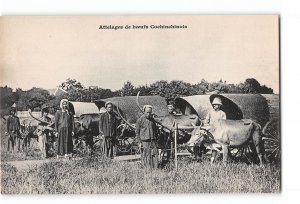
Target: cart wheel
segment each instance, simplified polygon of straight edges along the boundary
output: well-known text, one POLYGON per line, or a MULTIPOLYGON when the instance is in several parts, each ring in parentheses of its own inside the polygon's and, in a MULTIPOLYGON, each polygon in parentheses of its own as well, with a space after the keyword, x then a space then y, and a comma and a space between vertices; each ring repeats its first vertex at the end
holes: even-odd
POLYGON ((137 139, 138 138, 133 138, 133 140, 131 144, 131 150, 132 154, 138 155, 136 154, 141 154, 141 151, 142 153, 140 146, 139 148, 139 143, 137 139))
POLYGON ((231 155, 233 159, 233 160, 238 161, 243 161, 249 164, 258 162, 257 153, 256 155, 256 150, 250 145, 252 144, 247 144, 249 145, 238 147, 240 148, 234 148, 230 150, 231 155))
POLYGON ((270 163, 276 163, 280 162, 281 158, 281 149, 280 130, 280 122, 278 118, 277 118, 269 121, 265 126, 262 131, 263 135, 264 135, 262 139, 263 139, 265 151, 266 156, 270 163))

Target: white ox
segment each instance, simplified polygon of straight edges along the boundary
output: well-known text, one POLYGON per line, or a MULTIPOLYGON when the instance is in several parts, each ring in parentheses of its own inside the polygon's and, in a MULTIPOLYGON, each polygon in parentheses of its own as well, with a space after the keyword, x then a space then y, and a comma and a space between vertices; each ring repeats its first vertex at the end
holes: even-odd
MULTIPOLYGON (((187 144, 188 146, 201 145, 204 141, 213 140, 214 142, 222 147, 223 155, 223 164, 226 165, 227 161, 229 147, 239 147, 250 144, 253 150, 257 152, 261 167, 263 164, 263 152, 262 137, 261 128, 259 124, 251 120, 223 120, 221 119, 216 121, 211 125, 206 127, 200 126, 196 126, 192 133, 191 137, 187 144)), ((212 156, 211 163, 213 162, 216 154, 215 147, 218 145, 212 144, 213 155, 212 156)))

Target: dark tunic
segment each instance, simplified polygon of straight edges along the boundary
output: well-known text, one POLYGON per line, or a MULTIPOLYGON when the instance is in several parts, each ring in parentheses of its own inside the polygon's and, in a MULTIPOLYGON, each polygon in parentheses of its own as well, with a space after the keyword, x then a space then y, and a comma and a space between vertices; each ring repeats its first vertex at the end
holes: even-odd
POLYGON ((10 115, 8 118, 6 124, 7 122, 7 132, 12 133, 12 132, 16 132, 16 133, 20 131, 20 121, 18 117, 16 116, 10 115))
POLYGON ((73 114, 70 112, 63 112, 60 110, 58 110, 55 115, 55 126, 56 130, 58 133, 58 154, 61 155, 72 153, 73 151, 72 133, 74 129, 74 121, 73 114))
POLYGON ((99 126, 99 132, 104 135, 104 139, 102 145, 103 145, 102 148, 104 156, 109 158, 113 158, 114 152, 114 148, 113 150, 115 140, 117 135, 117 128, 118 120, 115 115, 114 113, 110 113, 106 112, 100 115, 99 126))
POLYGON ((136 127, 136 135, 138 139, 142 145, 143 149, 142 150, 142 161, 143 165, 147 168, 157 168, 158 166, 158 152, 157 145, 158 129, 155 122, 154 121, 150 119, 151 120, 147 119, 144 115, 137 120, 136 127))
POLYGON ((106 112, 100 115, 99 126, 99 131, 101 135, 101 133, 106 137, 111 137, 116 138, 117 132, 117 126, 118 120, 115 115, 114 113, 108 114, 110 113, 106 112))
POLYGON ((10 146, 12 146, 12 149, 13 151, 16 144, 17 137, 20 136, 20 127, 21 129, 20 121, 18 117, 14 115, 10 115, 7 120, 7 131, 9 134, 7 150, 9 151, 10 150, 10 146))
POLYGON ((144 115, 137 120, 136 125, 136 134, 137 138, 141 141, 148 140, 156 140, 157 138, 158 129, 155 122, 152 120, 147 119, 144 115))

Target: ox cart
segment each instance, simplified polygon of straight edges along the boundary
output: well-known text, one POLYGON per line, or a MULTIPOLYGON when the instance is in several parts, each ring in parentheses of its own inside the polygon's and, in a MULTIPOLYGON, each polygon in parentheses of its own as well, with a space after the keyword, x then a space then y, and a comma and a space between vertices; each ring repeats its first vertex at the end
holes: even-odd
MULTIPOLYGON (((221 97, 223 104, 222 110, 226 113, 227 119, 232 120, 250 119, 260 124, 262 128, 264 148, 267 159, 271 162, 277 163, 280 162, 281 151, 280 142, 280 126, 279 103, 279 96, 275 94, 214 94, 210 95, 197 95, 185 97, 180 97, 174 100, 176 108, 185 115, 197 114, 203 120, 211 108, 211 103, 215 97, 221 97)), ((253 153, 248 145, 237 149, 236 148, 231 150, 232 156, 238 159, 243 159, 248 161, 252 161, 253 153)))
MULTIPOLYGON (((111 101, 114 104, 113 109, 116 115, 119 117, 120 121, 118 128, 118 134, 116 144, 116 155, 133 154, 140 154, 141 152, 140 148, 138 144, 137 139, 135 136, 135 124, 138 118, 143 114, 140 110, 139 106, 136 103, 136 96, 126 96, 124 97, 116 97, 99 100, 95 101, 95 103, 101 112, 104 112, 105 110, 104 106, 107 101, 111 101)), ((167 104, 164 98, 159 96, 141 96, 140 100, 142 104, 151 104, 158 114, 157 113, 156 117, 161 118, 167 114, 167 104)))
MULTIPOLYGON (((75 120, 74 149, 77 154, 82 154, 91 153, 95 154, 102 155, 102 148, 103 136, 100 135, 99 130, 99 125, 100 115, 107 111, 104 107, 105 101, 97 101, 96 103, 76 102, 70 102, 70 111, 74 112, 75 120)), ((136 154, 138 151, 138 146, 135 141, 134 134, 130 129, 122 124, 117 112, 116 105, 114 108, 114 112, 118 119, 119 123, 117 127, 117 136, 113 142, 115 147, 114 156, 122 155, 127 155, 136 154)), ((115 100, 113 98, 108 100, 115 100)))
MULTIPOLYGON (((114 104, 113 108, 114 112, 119 119, 118 132, 116 143, 116 155, 121 155, 140 154, 139 146, 135 137, 135 124, 138 118, 142 115, 141 106, 147 104, 152 104, 156 122, 160 126, 162 143, 160 147, 162 150, 162 155, 166 155, 168 160, 176 151, 185 146, 185 143, 189 140, 193 126, 199 119, 203 120, 207 114, 211 107, 211 103, 216 96, 220 97, 223 102, 223 106, 222 110, 226 113, 228 120, 252 119, 262 126, 263 138, 266 154, 269 160, 275 162, 280 161, 281 152, 280 143, 280 126, 279 103, 279 96, 275 94, 213 94, 211 95, 197 95, 185 97, 179 97, 175 99, 175 108, 178 114, 173 116, 171 119, 167 117, 168 113, 166 100, 162 97, 158 96, 134 96, 116 97, 98 100, 93 103, 74 102, 70 102, 70 109, 74 114, 76 123, 75 128, 74 143, 79 153, 86 151, 88 146, 92 149, 99 149, 102 139, 99 135, 99 115, 105 111, 105 102, 110 101, 114 104), (174 137, 175 130, 177 130, 177 135, 174 137), (175 147, 179 143, 179 148, 175 147)), ((232 149, 232 155, 239 160, 241 158, 250 161, 253 153, 247 145, 245 147, 237 149, 232 149)))

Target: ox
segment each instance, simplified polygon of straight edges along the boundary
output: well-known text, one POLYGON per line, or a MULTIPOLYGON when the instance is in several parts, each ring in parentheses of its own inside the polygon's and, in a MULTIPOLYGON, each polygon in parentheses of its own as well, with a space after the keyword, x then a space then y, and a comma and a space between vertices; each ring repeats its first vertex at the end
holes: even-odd
MULTIPOLYGON (((241 147, 250 144, 251 149, 258 154, 259 159, 261 167, 263 164, 263 148, 261 128, 259 124, 251 120, 223 120, 221 119, 216 121, 210 126, 205 127, 201 126, 196 126, 192 133, 191 137, 187 144, 188 146, 201 145, 203 142, 211 140, 218 144, 222 147, 223 155, 223 164, 226 165, 227 161, 229 147, 241 147)), ((213 163, 216 152, 216 146, 214 143, 210 145, 213 151, 212 156, 211 163, 213 163)))
MULTIPOLYGON (((177 143, 182 144, 186 143, 190 138, 190 132, 194 129, 194 125, 200 125, 201 121, 197 114, 193 114, 189 115, 177 114, 173 114, 161 116, 163 114, 156 114, 154 111, 153 116, 153 121, 159 125, 160 129, 159 137, 157 143, 160 150, 160 159, 163 160, 168 161, 170 157, 171 152, 171 144, 174 139, 174 133, 175 125, 177 122, 179 131, 177 137, 177 143)), ((119 110, 119 106, 117 105, 118 114, 123 121, 129 126, 133 129, 135 129, 134 125, 129 123, 122 115, 119 110)), ((139 96, 140 92, 138 92, 136 99, 136 104, 139 109, 143 114, 143 109, 139 102, 139 96)), ((199 152, 196 149, 198 149, 196 146, 195 152, 199 152)), ((155 107, 154 110, 155 112, 155 107)))
POLYGON ((87 145, 91 148, 92 148, 94 144, 93 137, 99 135, 99 126, 100 114, 84 114, 80 116, 75 123, 74 136, 76 138, 76 142, 77 144, 80 140, 81 142, 83 138, 80 138, 80 136, 85 136, 86 145, 87 145))
MULTIPOLYGON (((100 114, 92 113, 94 114, 84 114, 79 117, 75 122, 74 139, 75 137, 75 146, 80 147, 78 146, 83 146, 83 148, 86 144, 92 151, 98 141, 101 141, 101 139, 99 131, 99 124, 101 112, 100 114), (97 137, 97 140, 95 142, 94 137, 97 137)), ((133 137, 131 138, 135 137, 135 133, 133 129, 135 128, 134 125, 130 124, 123 123, 118 119, 117 135, 117 139, 113 142, 117 145, 119 142, 118 138, 119 139, 123 139, 133 137)))

